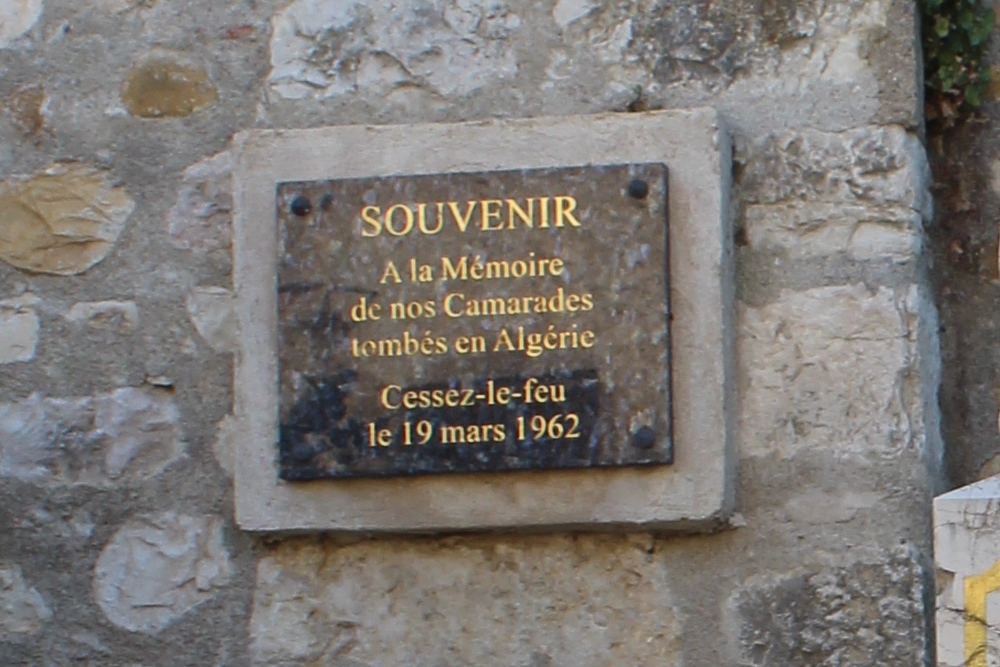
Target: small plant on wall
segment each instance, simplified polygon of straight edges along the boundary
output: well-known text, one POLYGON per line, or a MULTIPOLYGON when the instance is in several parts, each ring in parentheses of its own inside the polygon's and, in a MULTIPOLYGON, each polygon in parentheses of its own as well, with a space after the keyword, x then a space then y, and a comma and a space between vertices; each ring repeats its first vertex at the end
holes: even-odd
POLYGON ((919 0, 922 11, 927 115, 928 121, 939 121, 949 126, 962 116, 972 113, 982 104, 990 79, 989 67, 986 61, 988 41, 994 26, 995 17, 993 9, 985 6, 978 0, 919 0))

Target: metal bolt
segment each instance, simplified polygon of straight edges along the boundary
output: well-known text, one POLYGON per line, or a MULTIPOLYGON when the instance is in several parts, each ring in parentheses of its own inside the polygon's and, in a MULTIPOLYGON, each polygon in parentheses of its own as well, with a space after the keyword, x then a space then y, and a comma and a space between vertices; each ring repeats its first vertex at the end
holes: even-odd
POLYGON ((648 426, 642 426, 632 434, 632 444, 635 448, 643 450, 648 450, 654 447, 656 443, 656 435, 652 428, 648 426))
POLYGON ((627 186, 627 194, 631 197, 637 199, 643 199, 649 194, 649 187, 646 181, 639 179, 632 179, 627 186))
POLYGON ((333 198, 331 194, 326 194, 321 198, 320 205, 321 210, 325 211, 329 211, 332 207, 333 203, 333 198))
POLYGON ((301 217, 308 215, 312 210, 312 204, 308 198, 302 195, 295 196, 290 203, 290 212, 296 216, 301 217))

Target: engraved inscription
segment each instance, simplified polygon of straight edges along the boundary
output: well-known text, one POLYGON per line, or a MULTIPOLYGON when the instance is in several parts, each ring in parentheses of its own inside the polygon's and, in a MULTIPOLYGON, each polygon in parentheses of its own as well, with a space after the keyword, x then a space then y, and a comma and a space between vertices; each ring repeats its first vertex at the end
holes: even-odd
POLYGON ((288 479, 656 464, 671 462, 666 187, 666 169, 662 165, 644 164, 279 184, 277 210, 282 251, 278 270, 281 419, 278 459, 281 477, 288 479))

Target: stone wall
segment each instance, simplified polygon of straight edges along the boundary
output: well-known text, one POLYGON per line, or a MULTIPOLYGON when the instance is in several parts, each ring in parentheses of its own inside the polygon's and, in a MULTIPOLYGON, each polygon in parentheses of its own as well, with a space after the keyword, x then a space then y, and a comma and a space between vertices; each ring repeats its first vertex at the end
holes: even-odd
POLYGON ((912 3, 903 0, 676 2, 661 0, 425 0, 418 2, 311 0, 211 3, 192 0, 0 0, 0 487, 0 664, 383 666, 812 665, 919 665, 930 661, 930 496, 940 483, 938 323, 922 260, 924 225, 932 216, 927 165, 919 134, 921 90, 912 3), (716 106, 734 130, 737 263, 739 511, 728 528, 712 536, 566 534, 260 539, 234 527, 230 475, 239 447, 231 428, 233 352, 238 334, 232 317, 230 136, 242 129, 576 114, 694 106, 716 106))

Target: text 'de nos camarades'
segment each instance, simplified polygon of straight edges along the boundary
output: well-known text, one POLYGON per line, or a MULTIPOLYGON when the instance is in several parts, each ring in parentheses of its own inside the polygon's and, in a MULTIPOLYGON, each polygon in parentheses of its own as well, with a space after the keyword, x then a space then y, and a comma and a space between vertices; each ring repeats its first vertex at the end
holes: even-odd
POLYGON ((280 422, 278 457, 280 475, 287 480, 370 476, 662 464, 672 462, 669 344, 667 174, 662 164, 623 165, 324 181, 279 184, 276 197, 281 249, 278 268, 280 422))

